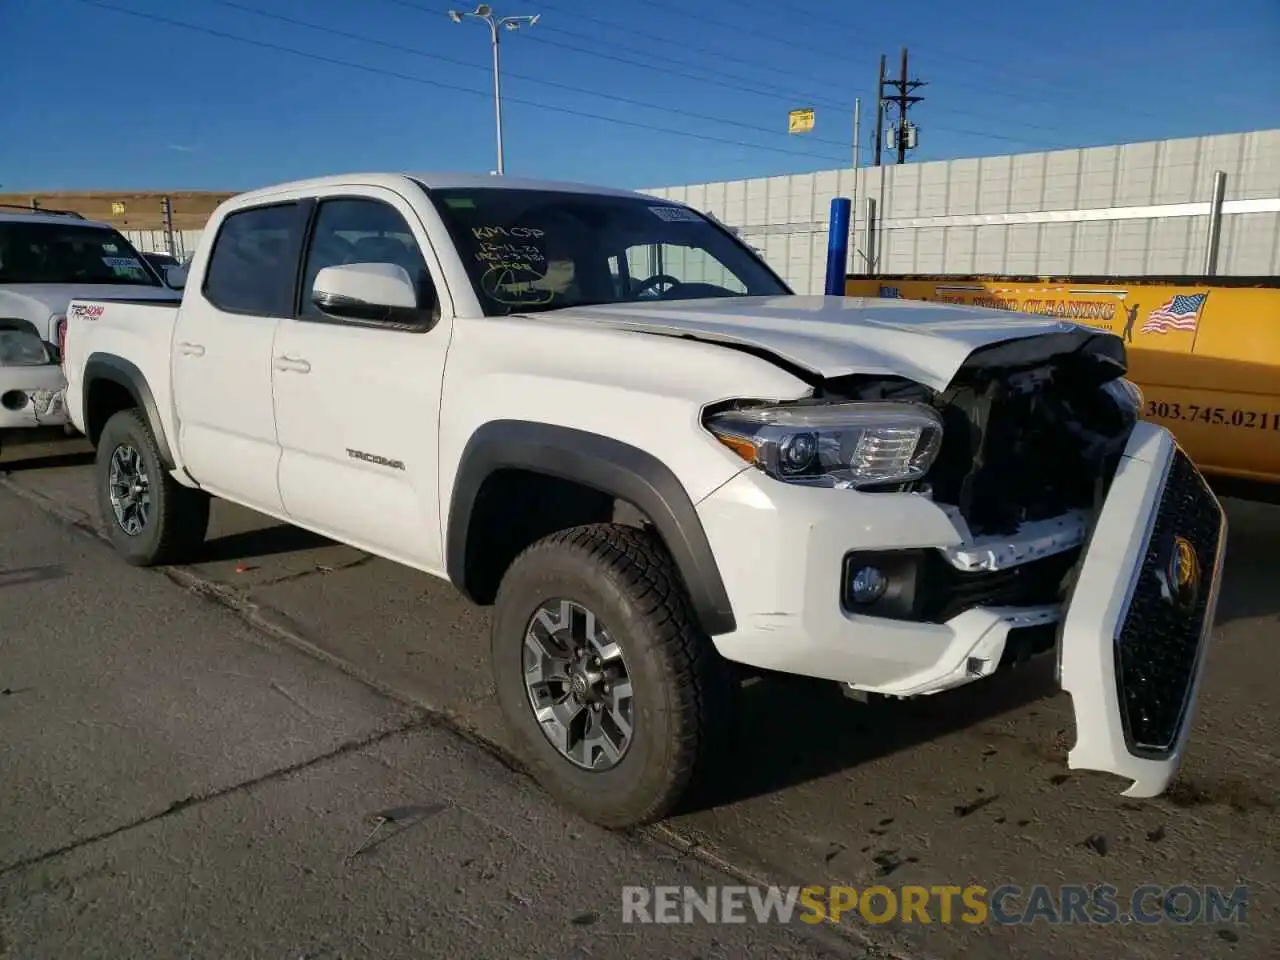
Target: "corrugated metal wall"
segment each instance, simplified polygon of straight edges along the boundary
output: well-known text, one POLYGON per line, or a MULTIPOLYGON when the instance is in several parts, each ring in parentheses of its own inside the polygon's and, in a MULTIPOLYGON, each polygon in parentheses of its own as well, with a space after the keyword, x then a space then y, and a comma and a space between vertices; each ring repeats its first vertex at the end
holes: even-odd
POLYGON ((1171 275, 1203 272, 1215 170, 1225 172, 1225 194, 1217 269, 1220 275, 1274 275, 1280 273, 1280 130, 1050 152, 828 171, 809 174, 650 189, 643 192, 686 203, 715 215, 761 251, 798 292, 822 292, 830 202, 836 196, 856 198, 849 270, 867 274, 872 263, 881 273, 1171 275), (867 237, 867 198, 876 202, 873 236, 867 237))
MULTIPOLYGON (((850 247, 850 272, 961 274, 1194 275, 1203 272, 1215 170, 1227 175, 1217 271, 1221 275, 1280 275, 1280 129, 1257 132, 1051 152, 909 164, 647 189, 643 192, 686 203, 715 215, 761 252, 798 292, 818 293, 823 289, 830 201, 839 195, 856 199, 850 247), (876 203, 872 235, 867 235, 867 198, 876 203)), ((723 271, 684 262, 677 247, 663 250, 663 262, 684 279, 724 283, 723 271)), ((165 250, 163 230, 125 231, 141 250, 165 250)), ((179 256, 195 251, 202 230, 174 232, 179 256)))
MULTIPOLYGON (((125 230, 121 233, 141 252, 163 252, 167 251, 165 231, 161 230, 125 230)), ((181 259, 186 255, 194 251, 203 231, 199 230, 174 231, 175 254, 181 259)))

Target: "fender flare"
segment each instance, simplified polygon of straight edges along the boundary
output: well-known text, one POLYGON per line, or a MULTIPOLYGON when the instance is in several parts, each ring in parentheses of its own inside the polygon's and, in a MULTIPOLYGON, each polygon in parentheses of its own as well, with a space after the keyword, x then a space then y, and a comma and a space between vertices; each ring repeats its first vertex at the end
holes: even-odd
MULTIPOLYGON (((97 381, 111 382, 127 390, 148 421, 155 437, 161 457, 166 467, 174 469, 176 464, 164 430, 158 407, 145 377, 136 365, 125 359, 108 353, 92 353, 86 362, 83 373, 82 408, 83 423, 87 426, 91 423, 89 398, 92 384, 97 381)), ((89 436, 90 441, 96 445, 98 436, 89 436)))
POLYGON ((645 513, 656 528, 678 568, 701 628, 712 636, 734 632, 737 623, 712 550, 692 502, 682 484, 664 463, 641 449, 601 435, 562 426, 515 420, 502 420, 485 423, 471 437, 462 453, 451 497, 446 544, 446 568, 451 581, 466 594, 467 543, 476 497, 484 481, 495 471, 506 468, 523 469, 579 483, 629 503, 645 513))

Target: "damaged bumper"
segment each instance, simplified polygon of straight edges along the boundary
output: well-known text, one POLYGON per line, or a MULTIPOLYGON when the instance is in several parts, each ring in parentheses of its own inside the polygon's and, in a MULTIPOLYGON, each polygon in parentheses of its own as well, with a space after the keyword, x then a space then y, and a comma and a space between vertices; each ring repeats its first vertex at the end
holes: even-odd
POLYGON ((725 659, 759 668, 837 681, 855 690, 900 697, 932 694, 988 676, 1012 660, 1057 649, 1061 684, 1072 696, 1079 734, 1069 764, 1130 777, 1133 797, 1161 793, 1178 766, 1202 665, 1202 652, 1216 605, 1225 529, 1221 507, 1166 430, 1144 422, 1135 427, 1091 537, 1087 515, 1076 513, 1024 526, 1015 537, 973 537, 956 511, 914 494, 861 495, 778 483, 753 469, 741 473, 699 504, 697 510, 718 562, 739 627, 713 640, 725 659), (862 609, 848 599, 859 569, 881 570, 890 587, 862 609), (1061 603, 1061 583, 1075 570, 1070 602, 1061 603), (1181 606, 1171 606, 1160 591, 1164 582, 1181 606), (1193 569, 1199 578, 1194 589, 1186 581, 1193 569))
POLYGON ((69 422, 64 402, 65 381, 61 368, 55 364, 45 364, 37 366, 22 366, 0 365, 0 430, 63 426, 69 422))
POLYGON ((1078 736, 1067 760, 1072 768, 1107 772, 1132 780, 1126 796, 1149 797, 1163 793, 1181 763, 1204 665, 1204 651, 1214 621, 1226 541, 1226 520, 1220 504, 1192 463, 1165 430, 1143 422, 1134 432, 1090 540, 1060 635, 1058 651, 1060 684, 1072 697, 1078 736))

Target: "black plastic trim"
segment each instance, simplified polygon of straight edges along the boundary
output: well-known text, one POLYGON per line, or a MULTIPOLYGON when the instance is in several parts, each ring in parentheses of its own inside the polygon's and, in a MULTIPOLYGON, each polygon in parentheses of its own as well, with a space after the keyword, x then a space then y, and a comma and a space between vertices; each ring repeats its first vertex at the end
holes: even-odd
MULTIPOLYGON (((125 359, 111 354, 92 353, 86 362, 83 375, 83 422, 87 427, 91 421, 89 405, 90 388, 95 381, 104 380, 114 383, 128 390, 152 427, 162 460, 166 467, 173 469, 176 464, 164 430, 158 407, 145 377, 136 365, 125 359)), ((96 444, 97 436, 90 436, 90 440, 96 444)))
POLYGON ((561 426, 514 420, 491 421, 475 431, 462 454, 451 501, 446 548, 446 564, 451 581, 470 598, 466 582, 467 542, 476 497, 485 479, 499 469, 522 469, 580 483, 633 505, 652 521, 678 567, 701 627, 711 636, 735 631, 736 621, 709 542, 689 496, 669 468, 653 456, 633 446, 600 435, 561 426))

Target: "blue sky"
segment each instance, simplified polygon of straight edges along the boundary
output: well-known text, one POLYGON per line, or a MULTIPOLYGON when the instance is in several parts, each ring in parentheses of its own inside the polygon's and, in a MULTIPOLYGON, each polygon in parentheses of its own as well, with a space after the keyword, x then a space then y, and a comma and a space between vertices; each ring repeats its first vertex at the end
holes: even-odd
MULTIPOLYGON (((991 0, 920 0, 890 4, 834 3, 818 17, 802 0, 613 0, 503 0, 497 13, 542 15, 533 29, 505 35, 502 47, 507 173, 646 187, 828 169, 851 164, 853 97, 862 97, 867 162, 879 54, 896 70, 901 46, 911 49, 911 75, 928 82, 912 115, 921 132, 916 161, 1280 127, 1280 2, 1276 0, 1042 0, 1008 5, 991 0), (786 135, 787 111, 813 106, 817 125, 809 135, 786 135)), ((490 170, 495 164, 489 41, 482 23, 451 24, 442 0, 0 0, 0 91, 0 189, 245 189, 286 179, 352 170, 490 170)))

